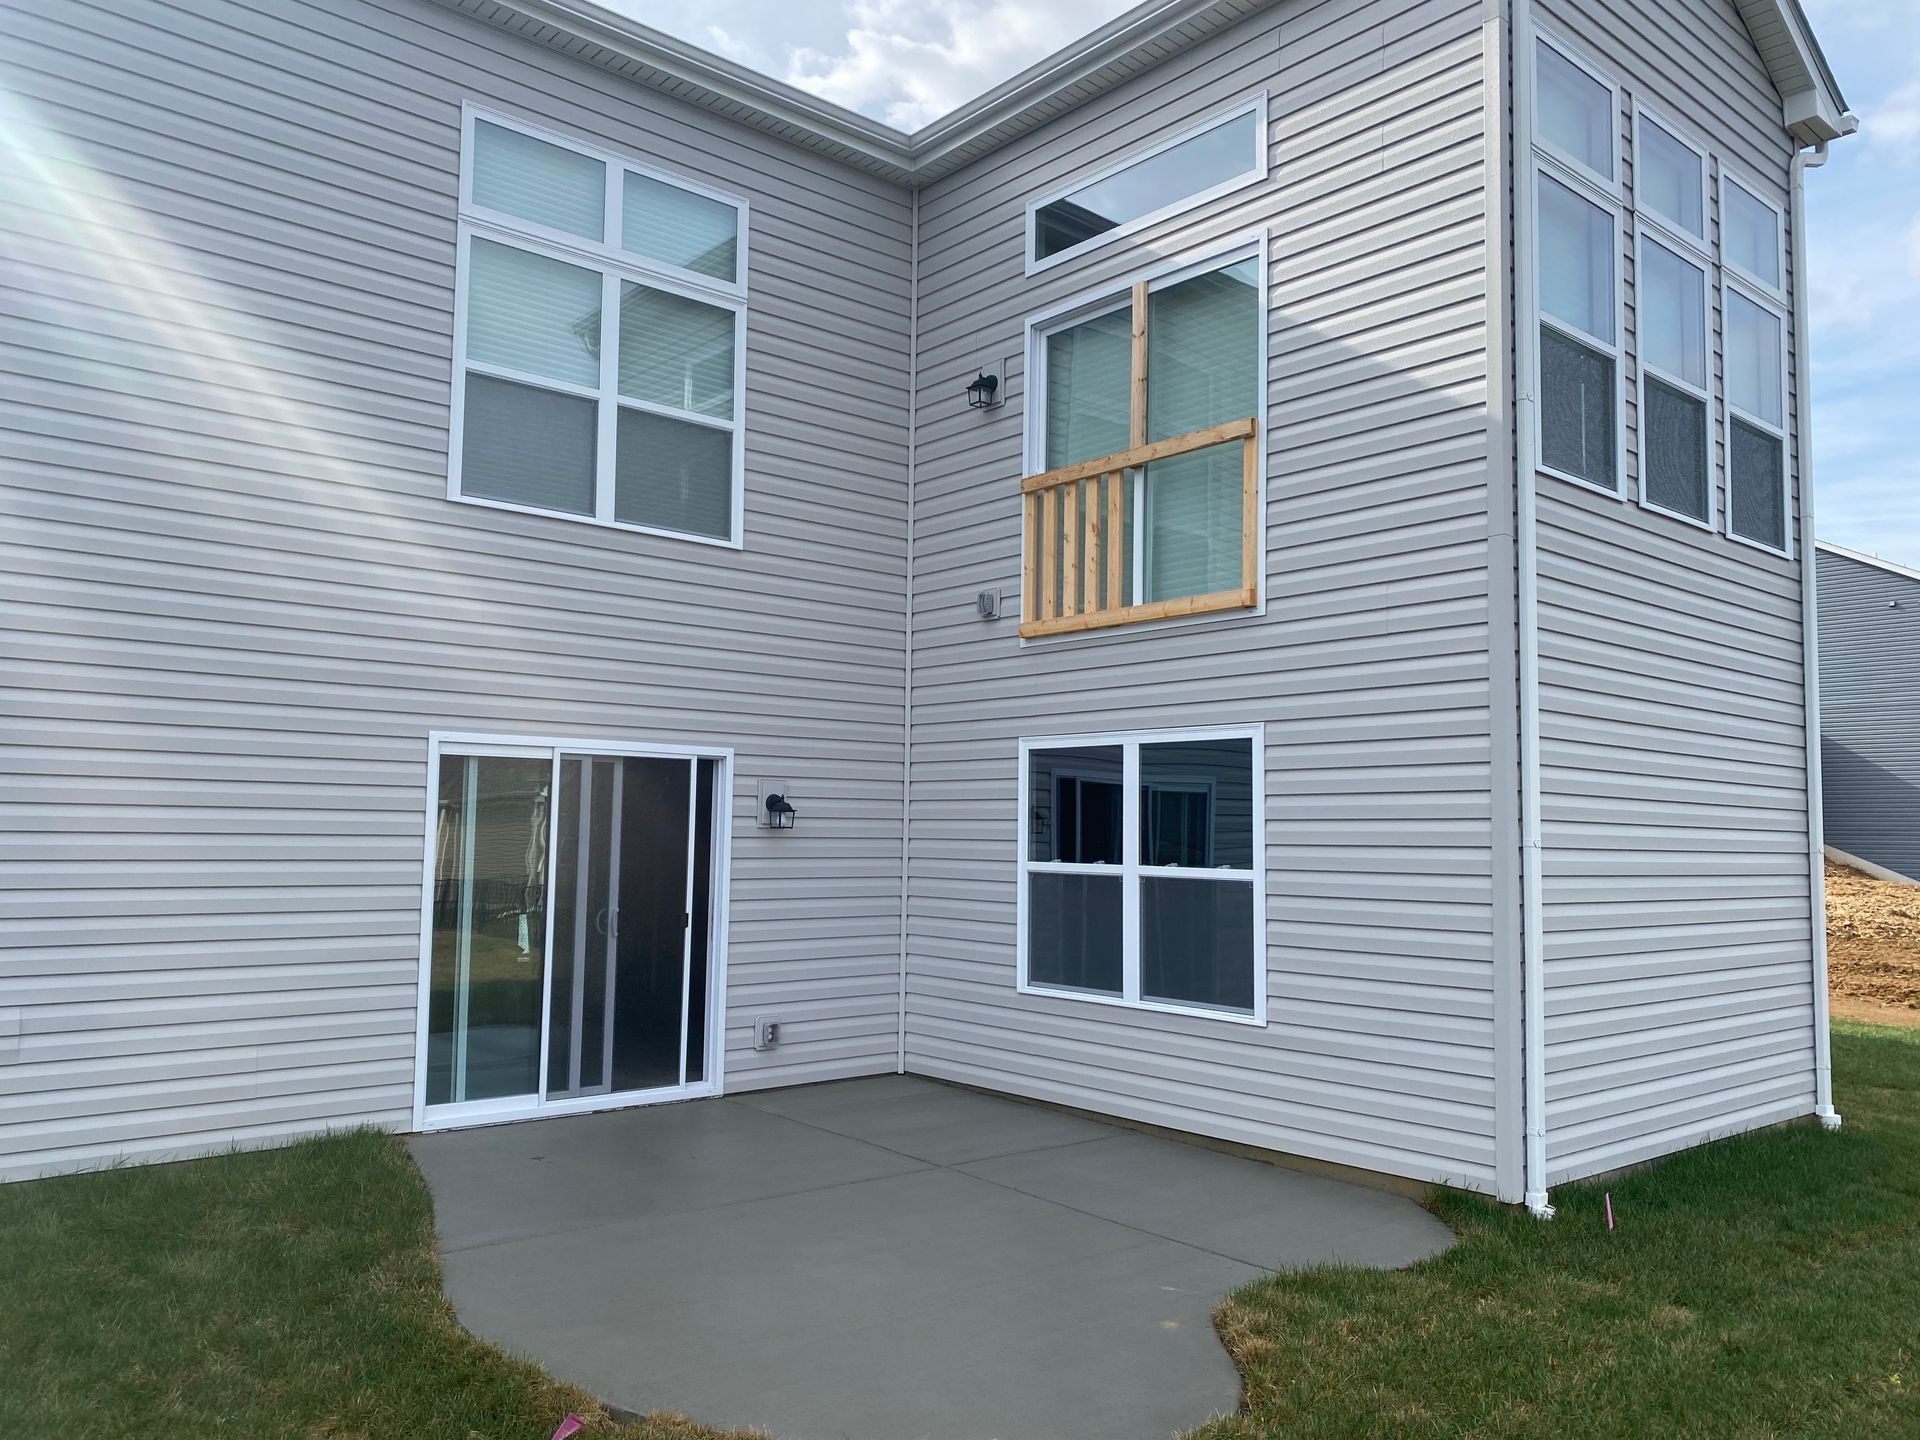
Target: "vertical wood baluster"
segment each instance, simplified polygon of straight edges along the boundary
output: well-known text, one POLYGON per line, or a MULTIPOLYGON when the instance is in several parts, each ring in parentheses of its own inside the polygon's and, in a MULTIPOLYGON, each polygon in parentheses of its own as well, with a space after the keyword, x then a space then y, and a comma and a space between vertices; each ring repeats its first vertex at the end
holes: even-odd
POLYGON ((1059 495, 1058 486, 1043 491, 1043 517, 1041 527, 1041 620, 1057 618, 1058 613, 1058 573, 1059 495))

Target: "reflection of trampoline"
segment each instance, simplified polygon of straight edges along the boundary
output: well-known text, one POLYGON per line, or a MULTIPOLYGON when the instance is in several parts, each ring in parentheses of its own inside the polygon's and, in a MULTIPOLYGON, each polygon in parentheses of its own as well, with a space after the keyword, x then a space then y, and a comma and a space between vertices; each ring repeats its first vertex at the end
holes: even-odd
POLYGON ((717 760, 627 755, 444 754, 440 763, 432 890, 431 982, 425 1052, 427 1105, 434 1107, 525 1100, 528 1106, 639 1091, 669 1090, 704 1080, 710 1023, 708 968, 717 760))

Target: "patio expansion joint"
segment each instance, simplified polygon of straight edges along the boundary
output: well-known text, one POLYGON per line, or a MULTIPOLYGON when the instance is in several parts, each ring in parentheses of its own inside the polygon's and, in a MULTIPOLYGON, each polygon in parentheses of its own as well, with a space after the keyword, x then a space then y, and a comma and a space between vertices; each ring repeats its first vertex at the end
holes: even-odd
MULTIPOLYGON (((975 1181, 1054 1206, 1063 1211, 1116 1226, 1147 1238, 1180 1246, 1195 1252, 1251 1268, 1263 1274, 1272 1273, 1270 1267, 1248 1259, 1064 1202, 1012 1184, 975 1173, 965 1167, 1020 1155, 1030 1155, 1110 1142, 1128 1137, 1128 1132, 1116 1130, 1114 1134, 1102 1135, 980 1156, 950 1164, 926 1160, 866 1139, 857 1142, 919 1163, 920 1170, 935 1169, 947 1170, 975 1181)), ((822 1125, 788 1116, 779 1117, 841 1139, 855 1138, 822 1125)), ((848 1185, 873 1183, 869 1181, 844 1182, 848 1185)), ((816 1187, 830 1190, 838 1186, 816 1187)), ((920 1171, 902 1171, 907 1174, 920 1171)))

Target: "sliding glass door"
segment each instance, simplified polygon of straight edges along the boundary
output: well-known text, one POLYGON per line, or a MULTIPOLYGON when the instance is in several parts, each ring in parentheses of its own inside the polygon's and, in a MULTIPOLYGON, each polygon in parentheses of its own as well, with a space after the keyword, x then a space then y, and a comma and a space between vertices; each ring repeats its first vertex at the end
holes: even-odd
POLYGON ((423 1105, 441 1122, 551 1106, 578 1110, 645 1092, 680 1093, 706 1082, 711 1034, 715 879, 719 871, 720 757, 590 753, 557 747, 545 754, 447 746, 439 754, 427 962, 423 1105))

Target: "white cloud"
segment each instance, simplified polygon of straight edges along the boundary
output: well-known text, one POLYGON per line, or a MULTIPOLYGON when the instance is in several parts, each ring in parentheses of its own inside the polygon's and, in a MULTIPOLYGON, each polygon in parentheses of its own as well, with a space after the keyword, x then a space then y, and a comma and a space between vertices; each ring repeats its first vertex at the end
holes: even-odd
POLYGON ((1006 0, 849 0, 844 12, 847 23, 843 44, 796 47, 785 72, 789 83, 904 130, 917 130, 1128 8, 1125 0, 1059 0, 1043 6, 1006 0))

